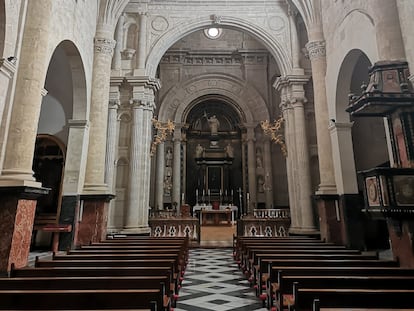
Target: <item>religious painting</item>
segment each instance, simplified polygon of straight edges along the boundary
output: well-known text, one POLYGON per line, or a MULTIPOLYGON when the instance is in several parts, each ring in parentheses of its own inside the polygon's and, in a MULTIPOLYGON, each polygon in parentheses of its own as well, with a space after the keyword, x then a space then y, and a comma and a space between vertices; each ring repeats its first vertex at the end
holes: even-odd
POLYGON ((222 168, 219 166, 209 166, 208 169, 208 189, 215 193, 219 193, 222 188, 222 168))
POLYGON ((368 177, 365 179, 368 204, 370 206, 380 206, 378 181, 376 177, 368 177))
POLYGON ((395 196, 396 204, 399 206, 414 206, 414 175, 402 175, 398 176, 394 176, 393 179, 393 183, 395 192, 395 196))

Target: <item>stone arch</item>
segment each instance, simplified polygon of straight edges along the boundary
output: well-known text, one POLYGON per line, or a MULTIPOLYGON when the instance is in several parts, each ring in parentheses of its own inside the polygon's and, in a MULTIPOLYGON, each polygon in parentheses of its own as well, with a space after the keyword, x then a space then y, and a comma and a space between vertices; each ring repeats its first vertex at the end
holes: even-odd
POLYGON ((157 67, 162 57, 168 49, 170 47, 176 42, 191 33, 195 31, 203 29, 212 25, 216 25, 223 28, 227 27, 247 32, 254 37, 266 47, 273 56, 277 63, 282 75, 286 75, 290 72, 292 67, 291 58, 281 44, 273 35, 258 25, 246 19, 228 16, 220 16, 220 20, 218 24, 213 24, 210 14, 189 20, 188 19, 172 28, 161 36, 151 48, 151 51, 147 58, 146 67, 147 75, 151 76, 155 76, 156 74, 157 67))
POLYGON ((159 120, 165 121, 169 119, 177 123, 183 122, 185 117, 185 113, 189 108, 190 104, 196 102, 196 99, 206 95, 216 94, 229 99, 228 103, 233 105, 233 107, 239 114, 242 121, 248 123, 252 123, 264 120, 269 120, 269 112, 265 102, 257 90, 244 81, 229 75, 211 73, 198 76, 172 88, 167 92, 161 102, 159 114, 159 120))
MULTIPOLYGON (((61 105, 64 115, 64 123, 62 126, 67 132, 67 123, 69 119, 78 120, 87 120, 88 116, 87 89, 84 66, 79 51, 74 43, 68 40, 64 40, 59 43, 54 50, 50 58, 49 65, 45 80, 45 88, 49 93, 44 97, 42 105, 46 102, 49 96, 54 98, 54 102, 61 105)), ((68 137, 68 133, 64 133, 59 136, 61 140, 67 143, 68 137)), ((41 114, 49 114, 48 110, 42 109, 41 114)))
POLYGON ((359 96, 360 91, 355 84, 364 82, 368 83, 368 66, 371 66, 371 62, 365 53, 358 49, 351 49, 345 57, 339 69, 336 92, 336 116, 335 120, 338 122, 344 122, 349 121, 349 115, 346 111, 348 104, 348 94, 356 91, 359 96), (362 68, 360 65, 364 66, 364 64, 369 65, 362 68), (358 70, 359 74, 355 74, 355 70, 358 70), (360 81, 354 81, 356 77, 360 81))
MULTIPOLYGON (((345 61, 350 67, 354 59, 360 51, 373 63, 378 59, 378 55, 375 26, 372 17, 361 9, 349 11, 343 18, 339 20, 334 35, 332 44, 335 48, 330 49, 330 57, 331 61, 328 63, 326 80, 327 86, 327 98, 330 118, 334 119, 338 122, 349 122, 349 117, 344 108, 348 101, 347 96, 350 90, 346 88, 342 90, 337 89, 343 87, 344 78, 341 76, 346 73, 347 68, 343 65, 345 61), (346 92, 346 98, 341 95, 341 100, 346 102, 339 104, 337 102, 339 92, 346 92)), ((348 68, 348 71, 353 71, 348 68)))
POLYGON ((4 0, 0 0, 0 59, 3 58, 4 52, 5 43, 5 39, 6 35, 5 36, 6 28, 6 17, 5 2, 4 0))

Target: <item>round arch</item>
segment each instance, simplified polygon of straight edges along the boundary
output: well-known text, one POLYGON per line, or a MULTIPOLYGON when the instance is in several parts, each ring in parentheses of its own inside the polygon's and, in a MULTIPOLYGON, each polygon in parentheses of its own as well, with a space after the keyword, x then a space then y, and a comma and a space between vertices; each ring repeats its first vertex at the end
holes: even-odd
POLYGON ((348 94, 355 92, 358 96, 360 92, 359 86, 364 82, 368 83, 368 69, 372 64, 367 55, 359 49, 351 49, 345 57, 339 69, 336 91, 336 121, 343 122, 349 121, 349 115, 346 111, 348 104, 348 94))
POLYGON ((198 17, 194 19, 188 20, 172 28, 162 36, 157 41, 151 49, 151 51, 147 58, 146 67, 146 74, 150 76, 155 76, 156 74, 157 67, 162 57, 173 44, 191 33, 205 28, 214 25, 224 28, 226 27, 231 28, 248 33, 254 37, 266 47, 275 59, 277 63, 282 75, 286 75, 291 72, 292 67, 291 58, 278 40, 264 29, 245 19, 227 16, 220 16, 220 23, 213 23, 210 15, 205 15, 207 16, 198 17))
POLYGON ((196 102, 197 98, 213 94, 229 99, 228 102, 239 114, 242 121, 248 123, 252 123, 264 120, 269 120, 269 113, 265 102, 259 93, 251 86, 245 82, 230 75, 218 74, 210 74, 212 73, 198 76, 170 89, 161 100, 159 115, 159 120, 164 121, 170 119, 177 123, 181 123, 185 121, 186 112, 191 104, 196 102))
POLYGON ((4 52, 5 39, 6 35, 5 36, 6 28, 6 17, 5 2, 4 0, 0 0, 0 58, 3 58, 4 52))

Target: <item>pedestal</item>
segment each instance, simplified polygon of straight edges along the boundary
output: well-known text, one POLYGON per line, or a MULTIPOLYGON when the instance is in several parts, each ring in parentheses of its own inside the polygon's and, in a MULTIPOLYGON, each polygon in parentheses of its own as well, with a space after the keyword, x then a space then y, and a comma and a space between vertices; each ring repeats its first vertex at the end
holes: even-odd
POLYGON ((76 226, 75 231, 74 244, 76 248, 82 245, 87 245, 93 242, 98 242, 104 240, 106 237, 107 215, 109 201, 115 197, 112 195, 88 195, 86 196, 81 196, 81 202, 79 212, 79 217, 76 226))
POLYGON ((48 190, 44 188, 22 187, 1 187, 0 190, 0 243, 0 273, 9 271, 12 263, 17 269, 27 265, 30 248, 35 211, 38 197, 47 194, 48 190))
POLYGON ((320 232, 321 239, 327 242, 334 243, 340 245, 345 245, 347 242, 343 208, 339 204, 339 195, 315 195, 314 198, 316 202, 319 214, 320 232))

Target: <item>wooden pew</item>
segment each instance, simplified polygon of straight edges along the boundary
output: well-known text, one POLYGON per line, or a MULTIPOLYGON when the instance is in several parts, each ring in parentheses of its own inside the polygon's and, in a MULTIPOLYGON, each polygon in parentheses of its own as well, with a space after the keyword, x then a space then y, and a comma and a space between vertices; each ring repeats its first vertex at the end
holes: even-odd
POLYGON ((360 308, 414 308, 414 289, 360 289, 356 288, 352 289, 336 289, 327 288, 323 289, 301 288, 295 282, 294 291, 294 305, 290 306, 288 310, 303 311, 313 310, 313 303, 315 299, 319 299, 319 306, 329 307, 360 308))
MULTIPOLYGON (((342 288, 346 288, 350 289, 354 288, 365 289, 414 289, 414 276, 389 276, 367 275, 360 276, 340 275, 316 275, 310 276, 302 275, 284 275, 281 272, 278 283, 279 287, 276 291, 276 306, 280 309, 285 306, 284 301, 294 302, 294 284, 297 283, 302 288, 306 288, 323 289, 328 287, 332 289, 342 288)), ((268 305, 272 306, 273 304, 268 299, 268 305)))
POLYGON ((37 277, 15 278, 0 278, 0 290, 29 290, 33 289, 42 290, 76 290, 129 289, 159 289, 163 297, 162 305, 158 304, 158 309, 162 306, 164 310, 170 310, 171 300, 171 294, 168 289, 168 285, 170 281, 168 276, 164 275, 158 276, 150 276, 98 277, 37 277))
POLYGON ((252 278, 250 278, 252 285, 258 285, 260 294, 261 282, 265 282, 268 277, 265 273, 267 273, 269 264, 272 263, 279 266, 309 266, 307 267, 325 266, 391 266, 397 267, 399 264, 395 261, 374 259, 377 257, 373 257, 361 255, 321 255, 297 254, 297 256, 289 256, 266 254, 257 254, 258 261, 257 265, 253 265, 252 272, 252 278))
POLYGON ((118 289, 102 290, 98 289, 90 290, 34 290, 0 290, 0 310, 25 310, 29 309, 42 310, 75 310, 80 309, 84 310, 105 309, 111 308, 114 309, 149 309, 155 311, 160 309, 163 303, 163 297, 160 289, 118 289))

